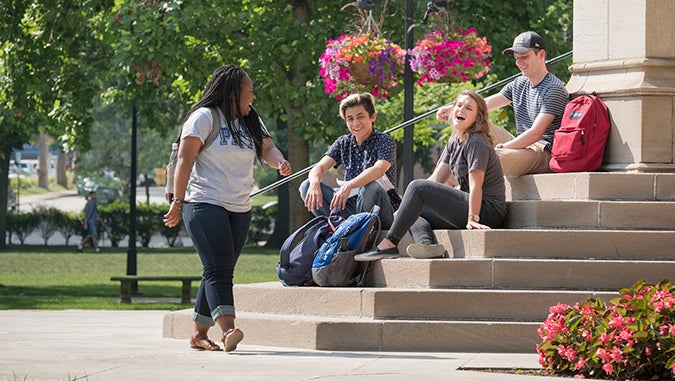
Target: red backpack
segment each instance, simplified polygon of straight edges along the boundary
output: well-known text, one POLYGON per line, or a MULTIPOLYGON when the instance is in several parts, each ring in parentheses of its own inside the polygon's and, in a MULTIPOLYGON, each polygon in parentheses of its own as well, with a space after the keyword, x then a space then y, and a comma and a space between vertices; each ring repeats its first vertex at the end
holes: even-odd
POLYGON ((579 172, 594 171, 601 166, 603 156, 610 127, 608 108, 602 100, 594 94, 586 94, 576 97, 567 103, 562 119, 560 128, 555 131, 549 165, 554 172, 579 172))

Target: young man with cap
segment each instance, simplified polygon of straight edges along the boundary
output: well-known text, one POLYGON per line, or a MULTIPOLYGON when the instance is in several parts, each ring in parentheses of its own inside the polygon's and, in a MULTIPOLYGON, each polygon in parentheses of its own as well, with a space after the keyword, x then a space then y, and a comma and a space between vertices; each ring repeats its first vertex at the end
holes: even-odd
MULTIPOLYGON (((515 138, 502 128, 493 126, 492 131, 496 150, 505 176, 518 176, 526 174, 551 172, 548 165, 550 158, 554 131, 560 127, 562 117, 569 95, 563 84, 556 76, 549 72, 546 66, 546 44, 540 35, 532 31, 519 34, 513 41, 513 46, 503 51, 503 55, 513 55, 517 66, 523 75, 505 86, 499 93, 485 99, 489 110, 500 108, 512 104, 515 112, 517 136, 515 138)), ((446 121, 453 106, 447 106, 439 109, 436 118, 446 121)))

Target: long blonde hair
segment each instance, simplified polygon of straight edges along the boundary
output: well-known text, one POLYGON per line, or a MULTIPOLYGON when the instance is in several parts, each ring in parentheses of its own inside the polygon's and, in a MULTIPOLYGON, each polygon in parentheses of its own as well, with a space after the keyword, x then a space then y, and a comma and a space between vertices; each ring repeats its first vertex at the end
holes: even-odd
POLYGON ((482 96, 471 90, 465 89, 458 95, 457 99, 462 96, 465 95, 469 97, 475 101, 477 105, 477 110, 476 119, 472 125, 458 137, 463 141, 466 141, 472 133, 482 133, 488 140, 493 145, 493 138, 491 132, 491 124, 489 120, 488 111, 486 103, 482 96))

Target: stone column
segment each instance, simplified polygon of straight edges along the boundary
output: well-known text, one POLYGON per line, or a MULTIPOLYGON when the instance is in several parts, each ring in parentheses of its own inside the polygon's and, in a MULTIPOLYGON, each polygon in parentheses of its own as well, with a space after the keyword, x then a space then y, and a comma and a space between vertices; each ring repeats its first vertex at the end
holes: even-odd
POLYGON ((596 92, 606 103, 609 109, 612 125, 602 169, 610 171, 675 172, 675 21, 675 0, 574 0, 573 64, 570 69, 572 75, 567 87, 570 92, 596 92))

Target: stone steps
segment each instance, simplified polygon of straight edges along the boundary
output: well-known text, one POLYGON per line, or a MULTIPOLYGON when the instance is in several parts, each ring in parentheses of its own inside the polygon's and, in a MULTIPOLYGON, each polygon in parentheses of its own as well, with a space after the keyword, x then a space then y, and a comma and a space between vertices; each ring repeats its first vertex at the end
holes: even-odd
POLYGON ((675 201, 634 201, 562 200, 520 200, 508 202, 508 213, 504 228, 515 229, 550 228, 565 229, 620 229, 643 230, 675 230, 675 201))
POLYGON ((559 302, 570 304, 580 301, 584 301, 593 296, 607 301, 618 296, 616 292, 595 292, 571 290, 542 291, 538 290, 470 289, 442 289, 370 287, 364 288, 339 288, 301 287, 294 289, 285 288, 278 282, 249 285, 237 285, 235 293, 238 312, 264 312, 270 314, 333 317, 348 317, 374 319, 474 320, 495 321, 525 321, 542 322, 549 313, 549 307, 559 302), (289 293, 303 303, 293 303, 288 300, 289 293))
POLYGON ((614 260, 675 260, 675 230, 663 231, 619 230, 583 230, 561 229, 492 229, 490 230, 452 230, 436 232, 438 242, 444 245, 453 258, 530 258, 553 259, 591 259, 614 260))
MULTIPOLYGON (((536 332, 541 323, 529 322, 472 321, 427 320, 415 319, 374 319, 350 317, 324 317, 243 312, 237 314, 237 326, 245 332, 244 344, 336 351, 470 352, 505 353, 531 353, 535 351, 535 346, 540 340, 536 332)), ((163 329, 163 338, 188 339, 193 329, 189 310, 169 312, 164 316, 163 329)), ((209 335, 212 340, 219 341, 221 334, 218 328, 210 330, 209 335)))
POLYGON ((604 260, 532 259, 497 258, 421 260, 406 258, 391 260, 384 260, 373 263, 369 273, 369 285, 376 287, 397 288, 453 288, 539 290, 561 289, 568 290, 594 290, 615 291, 633 284, 640 279, 653 283, 673 277, 675 273, 675 261, 604 260))
MULTIPOLYGON (((366 288, 285 288, 277 282, 235 286, 237 325, 246 332, 245 342, 251 344, 327 350, 486 352, 533 352, 540 341, 536 331, 554 304, 582 302, 591 297, 599 297, 606 302, 619 295, 617 291, 642 279, 654 283, 675 275, 675 173, 609 173, 584 173, 532 175, 506 179, 509 206, 508 229, 435 231, 438 241, 446 247, 451 258, 419 260, 404 256, 372 263, 366 288)), ((164 337, 187 338, 192 331, 191 310, 167 313, 164 322, 164 337)), ((403 254, 411 239, 407 236, 398 246, 403 254)), ((213 340, 220 338, 217 330, 212 330, 213 340)))
POLYGON ((523 200, 622 200, 645 201, 675 201, 675 173, 640 173, 618 172, 581 172, 577 173, 557 173, 530 175, 515 177, 506 177, 506 196, 508 201, 523 200))

